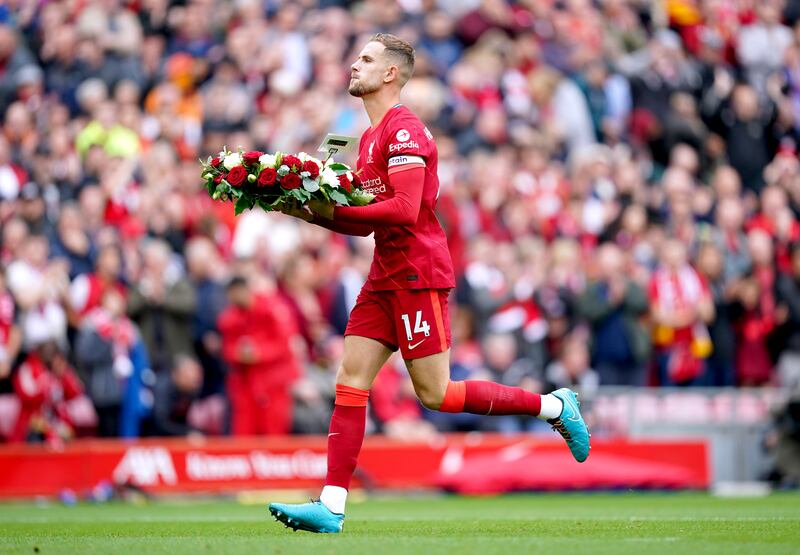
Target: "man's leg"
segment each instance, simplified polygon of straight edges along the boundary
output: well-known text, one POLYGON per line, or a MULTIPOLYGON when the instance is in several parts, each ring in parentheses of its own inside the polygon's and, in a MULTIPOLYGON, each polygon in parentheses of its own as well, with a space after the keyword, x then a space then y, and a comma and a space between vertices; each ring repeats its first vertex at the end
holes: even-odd
POLYGON ((328 464, 325 485, 320 496, 320 501, 334 513, 343 514, 347 493, 364 437, 369 390, 378 372, 392 354, 391 350, 378 341, 363 337, 350 335, 345 338, 343 362, 337 374, 335 404, 328 436, 328 464))
POLYGON ((544 395, 535 394, 518 387, 511 387, 492 382, 475 380, 450 381, 449 362, 449 350, 444 352, 413 360, 405 360, 417 394, 421 402, 429 409, 453 413, 465 412, 484 415, 526 415, 535 416, 548 420, 557 418, 562 414, 563 402, 552 394, 544 395))
POLYGON ((337 533, 342 531, 347 493, 364 437, 368 396, 373 380, 392 352, 380 341, 355 335, 347 335, 345 339, 343 362, 337 374, 336 397, 328 438, 328 468, 325 483, 319 501, 299 505, 276 503, 269 504, 269 510, 275 518, 289 527, 314 532, 337 533))
POLYGON ((336 533, 342 530, 347 492, 353 474, 364 437, 369 390, 377 374, 397 346, 397 335, 392 316, 392 292, 362 290, 350 315, 345 335, 343 360, 337 375, 335 404, 328 436, 328 468, 324 487, 319 501, 298 505, 275 503, 269 505, 270 512, 280 521, 290 527, 315 532, 325 532, 336 533))
POLYGON ((470 380, 453 382, 449 378, 449 350, 417 359, 405 360, 417 394, 427 408, 451 413, 464 412, 486 415, 530 415, 546 420, 562 435, 575 459, 581 463, 589 456, 590 439, 587 427, 580 413, 577 397, 571 390, 563 388, 546 395, 535 394, 518 387, 511 387, 487 381, 470 380))

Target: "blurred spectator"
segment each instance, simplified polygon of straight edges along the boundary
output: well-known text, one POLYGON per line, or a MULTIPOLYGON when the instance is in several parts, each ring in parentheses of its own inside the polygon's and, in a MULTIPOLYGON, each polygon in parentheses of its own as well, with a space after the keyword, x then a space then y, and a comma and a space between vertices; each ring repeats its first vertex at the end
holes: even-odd
POLYGON ((743 230, 744 212, 741 201, 738 197, 721 198, 715 209, 715 221, 717 226, 712 232, 714 241, 723 256, 723 273, 721 277, 724 282, 729 282, 738 278, 750 269, 751 261, 747 246, 747 239, 743 230))
POLYGON ((696 263, 697 271, 708 287, 714 303, 714 316, 708 325, 710 337, 714 350, 706 361, 706 370, 705 385, 722 387, 736 385, 736 339, 734 334, 735 294, 741 274, 737 272, 734 280, 726 280, 722 250, 715 243, 707 242, 700 245, 696 263))
POLYGON ((231 432, 235 435, 252 435, 257 434, 280 435, 289 433, 291 429, 292 401, 291 384, 301 376, 301 370, 291 344, 292 339, 297 332, 296 324, 291 318, 286 306, 276 294, 263 291, 255 292, 244 278, 236 276, 230 280, 227 289, 230 306, 221 313, 218 322, 221 337, 223 357, 228 366, 227 386, 231 407, 231 432))
POLYGON ((776 145, 770 140, 772 136, 771 129, 775 115, 774 108, 769 104, 764 108, 760 103, 756 90, 750 86, 741 84, 734 87, 730 96, 730 106, 720 104, 720 110, 718 114, 719 130, 727 146, 727 158, 740 175, 745 189, 759 194, 764 184, 763 172, 775 153, 776 145))
POLYGON ((335 379, 343 351, 343 337, 333 335, 321 345, 317 359, 304 367, 304 376, 293 384, 292 391, 294 402, 294 407, 292 421, 292 433, 309 434, 323 434, 328 432, 335 396, 335 379))
POLYGON ((626 270, 625 255, 621 249, 612 244, 603 244, 596 253, 597 274, 595 280, 591 282, 578 302, 578 309, 592 326, 592 366, 596 368, 602 385, 636 385, 641 386, 646 384, 646 365, 650 352, 650 338, 640 320, 648 308, 648 299, 645 291, 628 277, 626 270))
POLYGON ((186 355, 178 355, 175 359, 174 367, 160 374, 156 382, 153 417, 154 423, 154 434, 164 436, 195 436, 202 435, 201 430, 193 428, 189 422, 189 415, 192 404, 198 399, 202 389, 203 375, 202 368, 196 360, 186 355))
POLYGON ((100 298, 100 304, 85 313, 75 344, 75 356, 89 397, 93 402, 99 417, 99 435, 107 437, 121 436, 129 437, 139 430, 139 422, 143 415, 139 397, 143 372, 150 372, 147 357, 142 355, 142 340, 137 329, 125 314, 125 299, 121 292, 113 288, 105 291, 100 298))
POLYGON ((127 290, 121 280, 121 263, 119 251, 116 246, 106 246, 100 250, 95 260, 93 270, 76 276, 70 285, 69 298, 69 307, 73 314, 73 323, 79 323, 81 318, 94 309, 100 306, 106 293, 114 290, 124 297, 127 297, 127 290))
POLYGON ((48 262, 48 242, 42 235, 29 235, 20 246, 21 257, 10 264, 7 269, 8 288, 12 292, 20 310, 20 323, 23 334, 23 344, 25 349, 31 348, 33 339, 44 336, 51 338, 63 349, 67 347, 67 317, 62 303, 68 295, 69 281, 66 270, 66 264, 58 261, 48 262))
POLYGON ((21 408, 16 425, 10 439, 18 442, 28 440, 45 441, 55 445, 74 436, 74 424, 67 407, 66 402, 77 397, 83 392, 82 385, 56 343, 52 338, 44 335, 29 339, 31 350, 14 376, 14 390, 21 402, 21 408))
POLYGON ((175 354, 192 352, 192 331, 191 322, 196 306, 196 297, 194 288, 182 274, 182 270, 171 263, 171 252, 167 244, 159 240, 150 240, 143 249, 143 268, 138 281, 131 287, 128 305, 128 313, 141 329, 155 371, 158 373, 172 367, 175 354))
POLYGON ((784 52, 793 41, 792 30, 781 23, 781 3, 774 0, 769 0, 756 5, 756 22, 743 27, 739 35, 737 51, 740 63, 744 66, 748 80, 763 95, 766 91, 766 82, 770 75, 779 69, 784 60, 784 52))
POLYGON ((6 287, 5 273, 0 272, 0 382, 3 382, 9 378, 13 366, 20 351, 22 340, 21 331, 18 324, 18 316, 13 297, 6 287))
POLYGON ((748 243, 753 263, 752 270, 736 285, 737 312, 737 373, 738 383, 745 385, 760 385, 769 381, 772 376, 773 365, 768 341, 776 327, 776 306, 775 289, 777 276, 774 266, 774 250, 768 234, 760 230, 753 230, 748 235, 748 243))
POLYGON ((2 23, 0 27, 0 113, 4 112, 8 105, 14 100, 15 87, 19 82, 21 74, 24 68, 35 67, 35 60, 25 43, 20 41, 15 28, 7 23, 2 23))
POLYGON ((800 242, 793 244, 792 252, 792 273, 779 276, 777 287, 777 299, 781 306, 780 310, 785 311, 786 319, 784 332, 786 344, 785 349, 780 356, 777 366, 781 384, 786 387, 796 391, 800 391, 800 242))
POLYGON ((186 258, 189 277, 194 287, 197 304, 193 324, 193 338, 194 348, 203 369, 203 382, 202 396, 224 393, 224 373, 222 364, 221 341, 217 323, 219 316, 227 304, 224 285, 222 281, 224 276, 224 266, 216 248, 209 239, 198 237, 188 242, 186 250, 186 258))
POLYGON ((64 204, 61 208, 56 234, 51 244, 51 251, 53 258, 64 258, 69 263, 69 278, 73 279, 80 274, 89 274, 93 269, 95 254, 95 248, 83 227, 79 208, 73 204, 64 204))
POLYGON ((661 248, 660 265, 653 274, 649 288, 654 324, 654 343, 658 350, 659 384, 664 385, 685 385, 703 381, 704 360, 710 353, 710 343, 706 326, 714 317, 714 305, 708 288, 699 275, 688 263, 686 246, 674 239, 668 239, 661 248))
POLYGON ((561 346, 561 350, 556 359, 546 367, 544 377, 550 388, 555 389, 566 387, 574 390, 585 400, 591 399, 597 392, 601 377, 591 368, 589 353, 585 339, 582 334, 576 332, 565 339, 561 346))
POLYGON ((4 201, 13 201, 18 197, 23 185, 27 182, 27 173, 23 167, 15 163, 11 159, 11 155, 8 144, 4 137, 0 134, 0 198, 4 201))

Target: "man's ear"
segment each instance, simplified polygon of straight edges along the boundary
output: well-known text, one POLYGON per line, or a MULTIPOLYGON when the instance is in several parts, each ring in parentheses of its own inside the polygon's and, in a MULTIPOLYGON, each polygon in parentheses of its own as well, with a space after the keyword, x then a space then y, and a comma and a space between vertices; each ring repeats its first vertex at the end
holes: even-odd
POLYGON ((396 65, 392 65, 387 68, 384 79, 384 82, 387 83, 396 80, 398 77, 399 69, 396 65))

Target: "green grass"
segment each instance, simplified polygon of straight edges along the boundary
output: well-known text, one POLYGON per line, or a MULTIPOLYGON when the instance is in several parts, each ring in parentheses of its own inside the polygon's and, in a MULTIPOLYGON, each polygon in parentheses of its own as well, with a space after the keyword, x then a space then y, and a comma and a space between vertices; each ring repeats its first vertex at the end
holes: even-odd
POLYGON ((800 495, 784 494, 754 499, 722 499, 700 494, 619 494, 522 495, 486 498, 461 498, 457 497, 371 500, 350 505, 343 535, 319 535, 290 531, 269 518, 264 506, 242 505, 229 501, 206 500, 152 503, 142 506, 119 504, 64 506, 58 505, 0 504, 0 553, 115 553, 156 555, 273 553, 277 554, 368 555, 422 554, 427 555, 526 555, 607 555, 800 554, 800 495))

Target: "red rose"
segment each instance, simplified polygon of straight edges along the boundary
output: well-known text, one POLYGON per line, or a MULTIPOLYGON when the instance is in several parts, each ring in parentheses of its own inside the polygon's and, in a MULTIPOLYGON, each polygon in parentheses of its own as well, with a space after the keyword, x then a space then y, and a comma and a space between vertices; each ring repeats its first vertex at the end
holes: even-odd
POLYGON ((310 179, 316 179, 319 175, 319 167, 316 162, 311 160, 307 160, 303 165, 302 170, 310 173, 310 179))
POLYGON ((215 168, 219 167, 222 162, 222 158, 218 157, 215 157, 211 160, 210 165, 215 168))
POLYGON ((220 174, 215 177, 214 178, 213 180, 215 184, 219 184, 225 176, 224 174, 220 174))
POLYGON ((347 191, 348 193, 352 191, 352 186, 351 182, 347 179, 346 174, 343 174, 338 176, 339 185, 347 191))
POLYGON ((259 159, 264 153, 259 151, 248 151, 243 154, 242 159, 245 165, 253 165, 258 163, 259 159))
POLYGON ((353 186, 359 188, 363 187, 362 186, 362 182, 357 174, 353 173, 353 186))
POLYGON ((290 169, 294 169, 301 168, 303 165, 300 159, 295 156, 291 155, 286 155, 282 158, 281 165, 287 165, 290 169))
POLYGON ((243 183, 247 176, 247 172, 245 168, 241 166, 236 166, 230 170, 227 177, 227 181, 233 186, 239 187, 243 183))
POLYGON ((277 171, 272 168, 266 168, 262 170, 258 177, 257 185, 260 187, 272 186, 275 184, 277 177, 277 171))
POLYGON ((287 190, 296 189, 300 187, 302 183, 302 179, 298 174, 294 173, 288 173, 282 178, 281 183, 282 187, 287 190))

